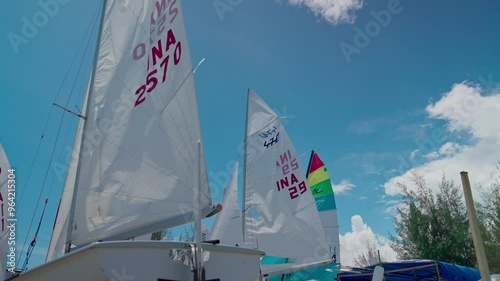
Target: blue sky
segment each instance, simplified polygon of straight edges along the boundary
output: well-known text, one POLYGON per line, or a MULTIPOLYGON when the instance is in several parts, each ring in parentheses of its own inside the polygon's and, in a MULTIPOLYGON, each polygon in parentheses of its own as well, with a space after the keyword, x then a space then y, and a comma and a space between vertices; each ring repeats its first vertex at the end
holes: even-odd
MULTIPOLYGON (((285 116, 287 130, 305 166, 311 149, 316 150, 325 162, 336 185, 342 249, 345 263, 363 248, 364 241, 376 241, 387 257, 393 256, 384 238, 393 232, 394 207, 398 194, 395 183, 408 181, 408 159, 428 177, 429 183, 437 182, 443 171, 459 184, 459 169, 469 170, 472 182, 487 185, 496 160, 500 143, 498 119, 500 110, 500 56, 499 51, 500 3, 496 1, 385 1, 342 0, 346 5, 338 6, 339 1, 284 0, 280 1, 248 0, 234 1, 182 1, 193 64, 206 57, 195 78, 207 164, 215 202, 221 200, 221 191, 229 179, 231 161, 242 159, 241 145, 244 135, 246 88, 252 88, 279 114, 285 116)), ((89 71, 91 50, 85 54, 79 46, 88 42, 89 35, 86 31, 96 12, 100 0, 78 1, 60 0, 57 11, 47 17, 46 22, 21 43, 12 44, 12 34, 23 35, 24 17, 30 21, 43 10, 39 2, 8 1, 0 13, 0 21, 2 73, 1 77, 0 138, 18 178, 18 198, 24 193, 19 209, 18 245, 23 243, 44 179, 62 112, 51 105, 54 100, 77 111, 83 97, 84 85, 83 78, 89 71), (48 126, 28 183, 27 177, 46 122, 48 126), (81 61, 80 78, 74 82, 81 61), (76 52, 77 60, 70 69, 76 52), (67 72, 69 77, 62 85, 67 72)), ((47 212, 30 266, 34 266, 44 259, 63 182, 50 169, 41 198, 49 198, 47 212)), ((53 162, 66 163, 67 147, 71 147, 76 119, 65 116, 53 162)), ((27 242, 31 241, 32 229, 27 242)))

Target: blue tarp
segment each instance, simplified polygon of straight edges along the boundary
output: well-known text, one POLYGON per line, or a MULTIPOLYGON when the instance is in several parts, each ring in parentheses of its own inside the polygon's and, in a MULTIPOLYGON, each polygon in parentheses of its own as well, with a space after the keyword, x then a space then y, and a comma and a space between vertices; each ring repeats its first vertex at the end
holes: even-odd
MULTIPOLYGON (((476 281, 480 279, 480 272, 476 269, 443 262, 439 262, 427 260, 412 260, 408 261, 404 261, 388 263, 381 263, 385 271, 384 277, 386 281, 419 281, 438 280, 438 273, 442 281, 476 281)), ((354 269, 351 271, 344 271, 338 274, 337 279, 340 281, 364 281, 362 280, 371 281, 373 271, 376 265, 364 268, 354 269)))

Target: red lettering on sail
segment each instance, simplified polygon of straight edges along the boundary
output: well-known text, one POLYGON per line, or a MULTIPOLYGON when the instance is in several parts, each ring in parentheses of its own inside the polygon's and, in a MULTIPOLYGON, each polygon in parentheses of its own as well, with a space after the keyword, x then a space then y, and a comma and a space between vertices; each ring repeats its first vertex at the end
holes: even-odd
POLYGON ((135 98, 134 108, 140 105, 146 101, 148 95, 153 92, 160 85, 167 81, 170 65, 172 63, 176 66, 180 62, 182 54, 182 43, 175 37, 175 32, 172 28, 168 29, 168 24, 172 24, 176 18, 179 12, 176 0, 156 0, 154 6, 153 11, 150 16, 149 21, 150 28, 149 33, 149 40, 137 44, 132 50, 131 54, 134 60, 138 61, 144 59, 148 60, 141 63, 146 67, 147 73, 143 79, 142 85, 138 86, 134 92, 135 98), (173 55, 173 59, 169 58, 173 55))
MULTIPOLYGON (((135 108, 141 104, 146 100, 147 96, 145 92, 150 93, 154 91, 157 86, 166 82, 168 75, 169 63, 173 61, 169 58, 173 54, 174 58, 173 62, 176 66, 181 58, 182 51, 181 42, 177 41, 172 29, 171 29, 166 33, 166 37, 158 40, 157 44, 151 48, 151 57, 148 61, 152 61, 152 67, 157 67, 149 71, 145 79, 145 84, 141 85, 135 92, 136 97, 135 108), (175 44, 175 48, 170 48, 170 46, 175 44), (165 43, 161 42, 165 39, 165 43), (161 63, 157 64, 161 59, 161 63)), ((149 69, 149 62, 148 67, 149 69)))
POLYGON ((297 198, 302 194, 304 194, 307 190, 307 186, 305 182, 306 181, 301 181, 300 183, 297 177, 293 172, 290 176, 290 177, 286 176, 276 182, 276 186, 278 191, 280 191, 286 189, 289 191, 289 195, 292 200, 297 198))

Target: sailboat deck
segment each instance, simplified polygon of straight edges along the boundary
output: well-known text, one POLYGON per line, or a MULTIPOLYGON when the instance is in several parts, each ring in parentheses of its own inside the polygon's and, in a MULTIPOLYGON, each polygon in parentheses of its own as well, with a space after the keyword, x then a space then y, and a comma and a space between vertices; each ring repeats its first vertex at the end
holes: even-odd
MULTIPOLYGON (((170 249, 189 249, 191 244, 184 242, 156 241, 117 241, 115 242, 106 242, 94 243, 40 266, 27 271, 12 279, 16 281, 34 280, 41 281, 56 281, 60 280, 83 281, 93 280, 97 281, 120 280, 132 280, 155 281, 164 279, 169 280, 193 280, 191 267, 175 261, 170 257, 170 249)), ((260 260, 264 252, 256 250, 234 247, 215 245, 203 245, 203 249, 209 253, 209 258, 205 265, 207 279, 236 280, 254 280, 258 279, 260 260), (221 264, 228 268, 233 270, 220 271, 221 264)))

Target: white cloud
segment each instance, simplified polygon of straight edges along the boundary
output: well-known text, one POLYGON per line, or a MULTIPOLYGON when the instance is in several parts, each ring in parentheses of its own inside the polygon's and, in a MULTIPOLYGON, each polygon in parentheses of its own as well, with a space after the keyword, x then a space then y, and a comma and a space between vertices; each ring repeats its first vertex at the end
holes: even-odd
POLYGON ((466 147, 454 142, 447 142, 440 147, 438 151, 434 151, 423 156, 427 159, 432 160, 433 160, 437 159, 441 157, 450 157, 456 154, 464 149, 466 147))
POLYGON ((452 142, 448 142, 441 146, 441 147, 439 150, 439 154, 441 155, 448 156, 452 156, 457 153, 461 151, 459 150, 462 150, 463 146, 460 145, 460 144, 452 142))
POLYGON ((309 8, 316 16, 320 16, 329 22, 335 25, 342 23, 353 23, 356 19, 354 12, 362 8, 363 6, 363 0, 287 0, 291 5, 298 6, 305 6, 309 8))
POLYGON ((356 186, 353 184, 348 180, 340 180, 342 181, 338 184, 333 184, 332 182, 332 187, 334 191, 335 194, 341 194, 346 192, 350 190, 356 186))
POLYGON ((396 253, 390 248, 388 239, 380 235, 373 233, 372 229, 368 225, 364 223, 362 217, 359 215, 354 215, 351 219, 351 231, 344 234, 345 235, 340 235, 341 255, 341 264, 347 266, 354 266, 354 258, 356 258, 359 253, 366 253, 367 249, 367 244, 375 244, 380 253, 381 256, 384 261, 393 261, 397 259, 396 253))
MULTIPOLYGON (((427 106, 426 110, 430 118, 443 120, 447 123, 445 128, 440 130, 436 128, 431 137, 416 142, 423 162, 414 168, 423 175, 431 188, 437 188, 437 183, 441 180, 443 172, 457 184, 461 184, 460 171, 468 171, 472 185, 480 184, 487 188, 492 183, 491 173, 495 171, 495 166, 500 158, 500 92, 484 94, 484 90, 478 86, 463 82, 453 86, 450 92, 446 93, 440 100, 427 106), (471 137, 468 145, 460 145, 451 139, 451 134, 464 134, 471 137)), ((410 183, 411 172, 407 170, 400 170, 402 175, 389 179, 384 185, 386 194, 397 195, 400 191, 396 183, 410 183)))

